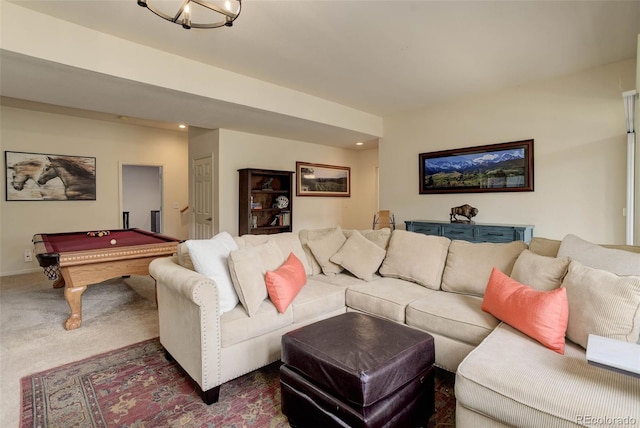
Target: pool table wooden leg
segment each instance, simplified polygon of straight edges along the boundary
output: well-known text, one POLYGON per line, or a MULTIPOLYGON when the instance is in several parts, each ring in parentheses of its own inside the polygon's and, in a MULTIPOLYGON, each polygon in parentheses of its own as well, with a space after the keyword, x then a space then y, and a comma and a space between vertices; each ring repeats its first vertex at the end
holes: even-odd
POLYGON ((69 286, 70 282, 67 282, 64 293, 67 302, 70 308, 71 313, 69 318, 65 321, 65 330, 73 330, 81 327, 82 319, 82 306, 81 297, 83 292, 87 289, 87 285, 76 287, 69 286))

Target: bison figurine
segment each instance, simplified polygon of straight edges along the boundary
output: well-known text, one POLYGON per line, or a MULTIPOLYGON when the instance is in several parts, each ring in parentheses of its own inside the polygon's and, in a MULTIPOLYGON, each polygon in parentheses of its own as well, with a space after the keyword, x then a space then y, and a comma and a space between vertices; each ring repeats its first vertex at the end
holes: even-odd
POLYGON ((477 208, 473 207, 468 204, 464 204, 464 205, 456 207, 451 208, 450 219, 451 223, 472 223, 472 218, 476 216, 479 211, 477 208), (460 220, 455 216, 459 215, 467 218, 469 220, 460 220))

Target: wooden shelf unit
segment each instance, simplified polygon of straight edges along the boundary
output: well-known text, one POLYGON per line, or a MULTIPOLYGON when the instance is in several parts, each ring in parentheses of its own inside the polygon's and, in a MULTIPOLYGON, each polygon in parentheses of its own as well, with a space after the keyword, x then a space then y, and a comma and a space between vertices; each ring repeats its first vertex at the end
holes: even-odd
POLYGON ((417 220, 405 221, 406 230, 409 231, 430 235, 444 236, 450 239, 465 240, 471 242, 482 242, 503 243, 521 240, 527 243, 532 239, 533 235, 534 225, 491 224, 469 223, 454 223, 443 221, 417 220))
POLYGON ((272 234, 292 231, 292 216, 293 172, 285 171, 245 168, 239 170, 239 234, 272 234), (285 196, 289 202, 287 208, 279 208, 275 205, 277 196, 285 196), (266 182, 270 182, 268 188, 264 188, 266 182))

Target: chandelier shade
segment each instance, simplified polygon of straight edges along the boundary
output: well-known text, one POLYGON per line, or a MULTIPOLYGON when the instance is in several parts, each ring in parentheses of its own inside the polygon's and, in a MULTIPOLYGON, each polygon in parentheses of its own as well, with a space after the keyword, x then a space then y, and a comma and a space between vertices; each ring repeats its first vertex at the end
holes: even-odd
POLYGON ((179 25, 186 29, 197 28, 216 28, 226 26, 230 27, 240 14, 241 8, 241 0, 137 0, 138 5, 146 8, 161 18, 179 25))

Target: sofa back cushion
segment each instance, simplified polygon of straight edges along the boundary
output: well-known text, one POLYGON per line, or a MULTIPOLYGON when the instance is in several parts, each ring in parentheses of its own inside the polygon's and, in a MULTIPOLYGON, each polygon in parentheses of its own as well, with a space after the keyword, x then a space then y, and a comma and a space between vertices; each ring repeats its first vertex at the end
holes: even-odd
POLYGON ((394 230, 391 236, 386 256, 379 271, 382 276, 398 278, 417 283, 427 288, 439 290, 450 240, 444 237, 427 235, 401 230, 394 230))
POLYGON ((193 262, 189 254, 189 251, 186 242, 178 243, 177 250, 177 259, 179 265, 190 270, 195 271, 195 266, 194 268, 193 262))
POLYGON ((569 234, 563 239, 558 252, 558 257, 568 257, 587 266, 608 271, 620 275, 640 275, 640 254, 613 248, 606 248, 600 245, 589 242, 574 235, 569 234))
POLYGON ((552 257, 556 257, 560 246, 561 242, 560 240, 556 240, 545 238, 537 237, 533 237, 529 243, 529 250, 534 253, 543 256, 552 257))
POLYGON ((540 291, 548 291, 560 287, 563 279, 566 274, 570 260, 568 257, 549 257, 536 254, 529 250, 524 250, 517 259, 514 265, 511 276, 514 280, 540 291))
POLYGON ((458 240, 453 240, 450 245, 442 280, 442 290, 483 297, 491 272, 494 267, 509 276, 518 257, 528 246, 522 241, 516 241, 508 243, 474 243, 458 240))
POLYGON ((593 334, 632 343, 639 342, 640 326, 640 276, 619 276, 613 273, 586 266, 579 262, 572 261, 562 285, 566 289, 569 303, 569 319, 566 337, 586 349, 589 333, 593 334))
POLYGON ((252 245, 254 246, 262 244, 269 240, 274 241, 278 246, 285 257, 291 253, 295 254, 297 258, 302 262, 306 275, 312 275, 312 269, 309 263, 297 234, 289 232, 284 233, 266 235, 253 235, 249 234, 241 236, 242 241, 247 245, 252 245))

